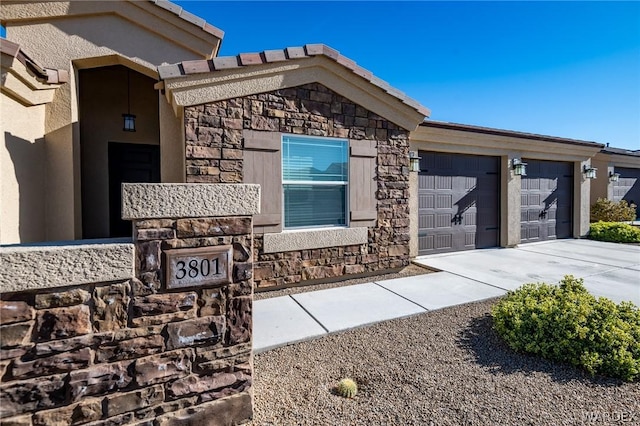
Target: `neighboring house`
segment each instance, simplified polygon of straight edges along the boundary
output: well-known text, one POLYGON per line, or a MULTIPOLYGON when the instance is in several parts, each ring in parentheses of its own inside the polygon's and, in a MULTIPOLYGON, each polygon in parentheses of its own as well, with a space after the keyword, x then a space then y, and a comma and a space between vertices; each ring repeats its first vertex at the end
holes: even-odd
POLYGON ((592 162, 602 176, 602 179, 598 179, 591 188, 591 197, 592 203, 601 198, 617 201, 625 200, 630 204, 636 204, 636 217, 640 219, 640 150, 628 150, 610 147, 607 146, 593 158, 592 162))
POLYGON ((261 214, 254 218, 255 283, 261 288, 403 267, 416 255, 583 236, 588 230, 592 183, 584 173, 604 144, 425 120, 430 111, 327 46, 318 44, 217 58, 223 32, 167 1, 121 1, 101 2, 67 1, 54 2, 2 1, 0 19, 8 37, 2 41, 2 143, 0 147, 0 244, 130 236, 130 225, 120 219, 120 182, 260 183, 262 190, 261 214), (419 173, 410 171, 410 150, 421 156, 419 173), (526 178, 515 173, 514 159, 528 163, 526 178), (135 115, 136 132, 122 130, 129 115, 135 115))

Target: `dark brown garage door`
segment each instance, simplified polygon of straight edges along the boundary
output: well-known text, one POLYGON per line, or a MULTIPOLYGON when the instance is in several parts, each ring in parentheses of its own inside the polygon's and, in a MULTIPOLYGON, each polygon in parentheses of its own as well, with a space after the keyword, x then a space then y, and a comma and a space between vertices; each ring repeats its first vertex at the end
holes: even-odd
POLYGON ((422 255, 497 246, 499 242, 499 191, 500 177, 499 173, 500 161, 498 157, 477 156, 440 153, 421 151, 421 170, 419 177, 419 254, 422 255))
MULTIPOLYGON (((629 204, 633 203, 640 207, 640 169, 626 168, 615 167, 615 172, 620 174, 618 181, 613 183, 613 197, 615 201, 626 200, 629 204)), ((636 217, 640 216, 640 208, 637 208, 636 213, 636 217)))
POLYGON ((522 243, 529 242, 542 241, 551 239, 572 237, 572 233, 573 163, 533 160, 524 159, 527 164, 527 176, 523 176, 521 182, 521 239, 522 243))

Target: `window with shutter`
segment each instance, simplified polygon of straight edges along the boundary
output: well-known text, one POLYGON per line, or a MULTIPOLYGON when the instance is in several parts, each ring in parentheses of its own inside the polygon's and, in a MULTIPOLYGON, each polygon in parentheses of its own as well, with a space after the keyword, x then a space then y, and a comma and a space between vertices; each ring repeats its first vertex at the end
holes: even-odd
POLYGON ((244 138, 243 169, 243 182, 261 184, 261 213, 253 218, 255 233, 273 236, 284 229, 299 230, 307 229, 311 232, 316 232, 313 228, 359 228, 375 226, 377 217, 376 193, 377 189, 376 174, 377 147, 375 141, 325 138, 245 130, 243 134, 244 138))

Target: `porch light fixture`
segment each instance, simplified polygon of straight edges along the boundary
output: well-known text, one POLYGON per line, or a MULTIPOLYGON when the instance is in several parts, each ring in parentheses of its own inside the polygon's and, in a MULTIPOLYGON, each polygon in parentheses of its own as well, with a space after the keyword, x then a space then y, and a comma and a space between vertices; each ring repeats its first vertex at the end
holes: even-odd
POLYGON ((131 70, 127 69, 127 114, 122 114, 123 120, 123 131, 132 132, 136 132, 135 123, 136 116, 130 113, 130 71, 131 70))
POLYGON ((583 172, 586 178, 589 179, 594 179, 596 178, 597 168, 585 165, 583 169, 583 172))
POLYGON ((420 172, 420 161, 421 157, 418 156, 418 152, 416 151, 410 151, 409 153, 410 167, 411 168, 409 168, 411 172, 420 172))
POLYGON ((611 171, 609 173, 609 181, 612 182, 618 182, 620 177, 620 173, 616 173, 611 171))
POLYGON ((527 163, 522 162, 522 160, 515 157, 512 161, 512 167, 514 171, 514 175, 519 176, 526 176, 526 169, 527 163))

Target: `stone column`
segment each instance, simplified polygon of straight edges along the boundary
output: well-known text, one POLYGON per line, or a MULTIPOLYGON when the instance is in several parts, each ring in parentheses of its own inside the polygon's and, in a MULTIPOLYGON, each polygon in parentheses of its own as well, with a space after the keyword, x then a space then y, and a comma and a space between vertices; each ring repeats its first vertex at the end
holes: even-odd
POLYGON ((144 364, 136 370, 136 383, 149 386, 163 382, 166 400, 196 400, 190 407, 157 417, 158 425, 239 424, 252 418, 252 305, 253 297, 252 256, 253 248, 252 215, 258 212, 259 190, 257 185, 217 185, 205 184, 125 185, 123 192, 123 217, 133 219, 134 241, 136 248, 136 278, 132 285, 133 324, 142 327, 164 324, 165 352, 146 358, 144 364), (129 206, 145 207, 134 212, 127 210, 129 206))
POLYGON ((259 209, 259 185, 164 184, 125 184, 123 190, 123 217, 133 221, 134 244, 124 243, 0 248, 0 423, 24 425, 97 424, 165 426, 242 424, 252 418, 252 302, 253 298, 252 217, 259 209))

